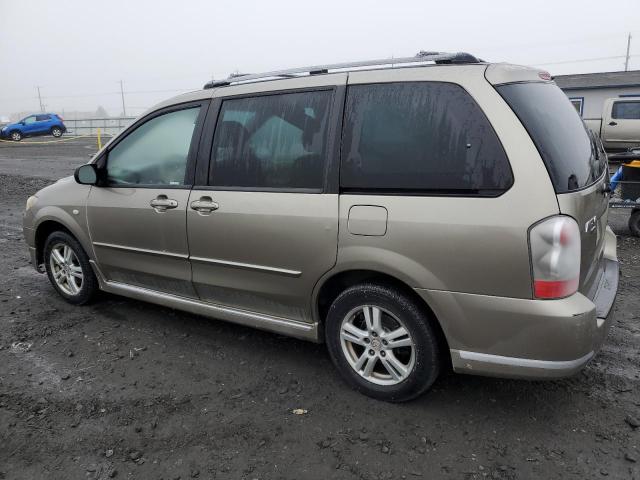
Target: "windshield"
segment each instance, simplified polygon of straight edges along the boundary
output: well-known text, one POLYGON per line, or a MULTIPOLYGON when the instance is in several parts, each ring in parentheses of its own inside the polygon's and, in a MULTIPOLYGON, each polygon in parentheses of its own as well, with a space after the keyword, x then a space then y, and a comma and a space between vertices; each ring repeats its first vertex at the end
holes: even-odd
POLYGON ((513 110, 529 133, 542 157, 557 193, 564 193, 581 189, 595 182, 602 174, 606 165, 606 156, 601 153, 595 141, 572 104, 563 92, 554 83, 517 83, 498 86, 497 90, 513 110))

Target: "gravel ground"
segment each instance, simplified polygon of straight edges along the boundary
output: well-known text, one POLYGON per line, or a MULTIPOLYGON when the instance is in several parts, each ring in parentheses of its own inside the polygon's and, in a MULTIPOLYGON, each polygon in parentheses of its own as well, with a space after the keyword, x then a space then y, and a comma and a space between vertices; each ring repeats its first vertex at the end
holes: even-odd
POLYGON ((36 146, 0 143, 0 309, 0 479, 94 479, 119 478, 152 479, 367 479, 436 478, 473 479, 640 478, 640 239, 629 237, 624 212, 612 212, 611 224, 618 234, 622 273, 613 326, 602 351, 581 374, 569 379, 543 382, 517 381, 444 374, 428 395, 408 404, 394 405, 371 400, 350 390, 335 373, 324 347, 105 294, 89 307, 72 307, 60 299, 44 277, 30 267, 21 232, 21 212, 27 196, 86 161, 96 147, 89 140, 36 146), (291 414, 296 407, 308 410, 304 415, 291 414))

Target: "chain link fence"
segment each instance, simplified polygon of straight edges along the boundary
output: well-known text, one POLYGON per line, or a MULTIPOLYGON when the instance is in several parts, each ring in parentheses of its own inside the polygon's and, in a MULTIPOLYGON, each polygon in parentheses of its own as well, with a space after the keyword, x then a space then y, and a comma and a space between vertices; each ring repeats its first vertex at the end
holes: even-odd
POLYGON ((76 135, 96 135, 99 128, 101 135, 116 135, 133 123, 136 117, 110 117, 108 118, 95 118, 73 119, 65 119, 64 122, 67 128, 67 134, 76 135))

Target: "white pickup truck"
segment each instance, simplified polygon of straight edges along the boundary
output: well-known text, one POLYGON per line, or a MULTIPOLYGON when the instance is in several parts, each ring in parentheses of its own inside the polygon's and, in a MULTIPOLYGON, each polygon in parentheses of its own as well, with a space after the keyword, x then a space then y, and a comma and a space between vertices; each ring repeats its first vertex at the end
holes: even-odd
POLYGON ((587 118, 584 120, 587 126, 597 134, 601 139, 605 148, 609 151, 622 150, 640 146, 640 97, 632 98, 619 97, 605 100, 602 116, 601 118, 587 118))

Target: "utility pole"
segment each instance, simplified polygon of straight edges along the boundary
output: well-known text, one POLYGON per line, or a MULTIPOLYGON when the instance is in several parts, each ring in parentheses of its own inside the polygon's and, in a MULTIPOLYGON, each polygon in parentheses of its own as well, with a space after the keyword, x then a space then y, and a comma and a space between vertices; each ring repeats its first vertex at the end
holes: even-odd
POLYGON ((628 37, 627 48, 626 52, 625 63, 625 71, 628 71, 628 69, 630 54, 631 35, 629 32, 628 37))
POLYGON ((44 113, 44 106, 42 102, 41 94, 40 90, 40 86, 35 87, 37 88, 38 95, 40 108, 41 112, 44 113))
POLYGON ((126 113, 125 103, 123 86, 123 82, 124 81, 120 80, 121 94, 122 102, 123 116, 125 117, 127 116, 126 113))

